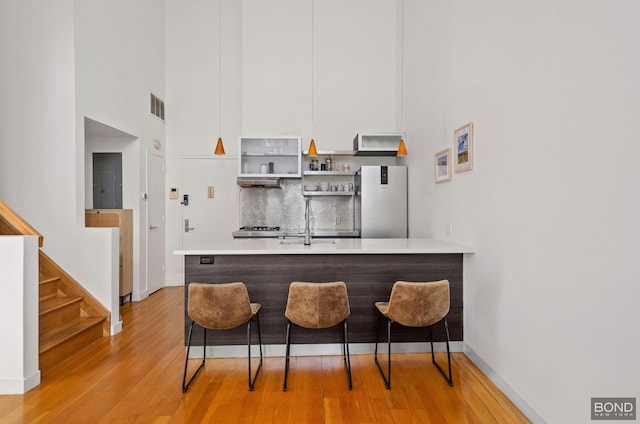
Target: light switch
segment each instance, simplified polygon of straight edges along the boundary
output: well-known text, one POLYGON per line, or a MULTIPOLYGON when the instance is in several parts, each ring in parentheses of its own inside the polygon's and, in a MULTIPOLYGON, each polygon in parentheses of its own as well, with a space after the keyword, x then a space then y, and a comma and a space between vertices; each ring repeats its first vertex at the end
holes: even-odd
POLYGON ((214 186, 208 186, 208 198, 214 198, 214 186))
POLYGON ((178 188, 170 188, 169 198, 172 199, 178 199, 178 194, 179 196, 178 190, 179 192, 178 188))

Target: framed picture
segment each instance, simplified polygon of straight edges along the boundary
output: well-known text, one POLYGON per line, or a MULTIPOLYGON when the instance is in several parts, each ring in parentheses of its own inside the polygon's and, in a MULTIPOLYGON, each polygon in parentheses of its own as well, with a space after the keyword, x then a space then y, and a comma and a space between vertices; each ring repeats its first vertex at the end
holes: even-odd
POLYGON ((455 160, 455 172, 461 172, 471 170, 473 167, 473 123, 471 122, 456 129, 454 133, 454 146, 455 150, 454 154, 455 160))
POLYGON ((449 181, 451 180, 451 148, 447 148, 441 151, 440 151, 435 154, 435 182, 438 183, 449 181))

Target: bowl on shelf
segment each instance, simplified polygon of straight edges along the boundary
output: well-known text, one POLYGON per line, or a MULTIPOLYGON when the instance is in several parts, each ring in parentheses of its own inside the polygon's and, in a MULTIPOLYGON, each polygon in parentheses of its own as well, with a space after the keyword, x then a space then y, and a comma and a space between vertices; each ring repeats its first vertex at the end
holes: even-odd
POLYGON ((318 189, 318 185, 304 185, 304 191, 317 191, 318 189))

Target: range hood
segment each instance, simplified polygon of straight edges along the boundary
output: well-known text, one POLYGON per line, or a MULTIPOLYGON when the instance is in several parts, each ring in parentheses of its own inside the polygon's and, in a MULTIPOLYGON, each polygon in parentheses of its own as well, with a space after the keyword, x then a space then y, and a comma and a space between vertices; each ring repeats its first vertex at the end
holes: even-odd
POLYGON ((237 184, 241 187, 252 187, 275 188, 281 188, 280 183, 280 179, 275 177, 237 177, 237 184))
POLYGON ((357 134, 353 141, 355 154, 357 156, 397 156, 397 153, 400 141, 404 136, 398 132, 363 132, 357 134))

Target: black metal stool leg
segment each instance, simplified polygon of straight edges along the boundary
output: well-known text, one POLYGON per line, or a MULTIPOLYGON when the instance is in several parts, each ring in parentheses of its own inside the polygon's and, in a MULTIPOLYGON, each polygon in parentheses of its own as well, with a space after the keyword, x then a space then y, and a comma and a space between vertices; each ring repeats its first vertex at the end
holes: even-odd
POLYGON ((388 346, 387 375, 386 377, 379 362, 377 355, 378 351, 379 335, 379 328, 382 321, 382 316, 379 316, 379 320, 378 331, 376 337, 376 345, 374 355, 374 359, 376 364, 385 383, 386 388, 390 390, 391 372, 391 363, 390 359, 391 343, 391 327, 392 321, 386 318, 387 320, 387 338, 388 346))
POLYGON ((256 319, 258 328, 259 348, 260 354, 260 363, 262 363, 263 357, 262 343, 261 336, 261 331, 260 324, 259 315, 256 315, 256 319))
POLYGON ((204 338, 203 355, 202 362, 191 377, 188 382, 186 382, 187 374, 187 367, 189 359, 189 355, 191 343, 193 329, 195 322, 192 322, 190 326, 187 349, 186 355, 182 389, 183 393, 187 391, 189 386, 198 373, 202 368, 205 364, 206 358, 206 336, 207 330, 203 326, 204 332, 204 338))
POLYGON ((291 321, 288 320, 287 326, 286 337, 286 344, 285 365, 284 380, 283 387, 283 391, 287 391, 287 382, 289 366, 290 354, 290 343, 291 325, 291 321))
POLYGON ((350 357, 348 339, 348 333, 347 322, 348 321, 344 320, 343 331, 343 352, 346 352, 346 357, 344 353, 343 353, 346 370, 347 374, 349 390, 352 390, 352 378, 350 361, 350 357))
POLYGON ((429 333, 430 337, 431 349, 432 363, 434 364, 450 386, 453 386, 451 367, 450 347, 449 342, 449 336, 448 325, 446 319, 447 318, 443 318, 444 328, 445 326, 446 340, 447 357, 448 367, 448 377, 447 375, 436 361, 435 359, 433 343, 433 339, 431 326, 429 326, 429 333))
POLYGON ((262 349, 261 334, 260 329, 259 318, 257 314, 255 317, 257 322, 259 343, 260 357, 259 364, 256 370, 255 374, 252 379, 251 366, 251 320, 248 321, 247 326, 247 334, 248 356, 248 371, 249 391, 253 391, 255 381, 257 377, 263 362, 262 349))

